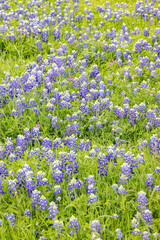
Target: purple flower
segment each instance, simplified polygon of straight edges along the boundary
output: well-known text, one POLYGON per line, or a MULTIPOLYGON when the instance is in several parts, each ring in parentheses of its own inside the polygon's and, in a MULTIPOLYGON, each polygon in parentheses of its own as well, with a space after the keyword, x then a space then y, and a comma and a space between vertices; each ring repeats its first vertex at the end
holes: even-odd
POLYGON ((132 218, 134 219, 131 221, 131 226, 137 228, 139 224, 138 220, 136 218, 132 218))
POLYGON ((143 234, 142 239, 147 240, 151 239, 150 238, 150 233, 146 231, 144 231, 143 234))
POLYGON ((99 220, 93 220, 91 223, 91 232, 101 234, 101 229, 102 231, 101 224, 99 222, 99 220))
POLYGON ((146 193, 144 191, 140 191, 138 194, 137 202, 140 204, 136 207, 139 209, 145 209, 147 206, 148 199, 147 201, 146 193))
POLYGON ((32 201, 32 207, 36 206, 34 205, 37 204, 39 203, 40 195, 41 192, 37 190, 33 190, 35 191, 32 191, 31 197, 32 201))
POLYGON ((73 216, 72 216, 69 221, 70 225, 67 227, 72 228, 73 228, 69 234, 71 235, 75 233, 76 234, 78 234, 77 229, 80 229, 80 225, 77 218, 73 216))
POLYGON ((37 51, 43 51, 41 41, 39 40, 38 39, 36 43, 37 47, 37 51))
POLYGON ((97 201, 98 201, 97 195, 96 195, 92 193, 89 195, 89 200, 86 200, 90 203, 93 203, 97 201))
POLYGON ((118 186, 117 192, 118 194, 122 194, 123 193, 127 194, 127 192, 126 192, 124 187, 123 187, 121 184, 119 188, 118 186))
POLYGON ((7 170, 6 165, 3 161, 0 161, 0 176, 3 177, 7 176, 8 174, 7 170))
POLYGON ((137 228, 136 228, 132 231, 131 231, 133 234, 137 236, 138 235, 142 233, 142 231, 137 228))
POLYGON ((32 179, 33 178, 30 178, 26 179, 26 186, 28 195, 31 196, 33 191, 35 190, 35 185, 32 179))
POLYGON ((156 240, 159 235, 159 233, 155 232, 157 233, 153 233, 153 236, 156 240))
POLYGON ((56 217, 56 213, 58 213, 59 212, 58 207, 54 202, 51 202, 49 205, 49 206, 48 210, 50 215, 49 214, 49 218, 54 219, 56 217))
POLYGON ((115 231, 117 234, 117 239, 122 239, 124 236, 122 233, 121 229, 116 229, 115 231))
POLYGON ((152 174, 147 174, 146 182, 145 180, 146 186, 144 187, 151 189, 154 187, 154 180, 153 182, 154 178, 153 179, 152 174))
POLYGON ((9 224, 14 225, 15 221, 16 221, 15 214, 11 213, 10 215, 8 214, 5 216, 6 218, 9 222, 9 224))
POLYGON ((12 180, 10 179, 8 182, 8 189, 9 193, 12 193, 14 195, 16 191, 16 179, 12 180))
POLYGON ((63 222, 58 220, 55 220, 53 226, 51 227, 56 228, 57 233, 61 233, 63 230, 62 226, 63 228, 63 222))
POLYGON ((141 212, 143 213, 141 213, 143 218, 144 219, 146 223, 151 224, 152 224, 151 219, 154 217, 151 216, 152 212, 148 209, 145 210, 141 212))
MULTIPOLYGON (((24 213, 22 214, 25 216, 31 216, 31 212, 30 209, 25 209, 24 213)), ((29 219, 30 219, 30 218, 29 217, 29 219)))

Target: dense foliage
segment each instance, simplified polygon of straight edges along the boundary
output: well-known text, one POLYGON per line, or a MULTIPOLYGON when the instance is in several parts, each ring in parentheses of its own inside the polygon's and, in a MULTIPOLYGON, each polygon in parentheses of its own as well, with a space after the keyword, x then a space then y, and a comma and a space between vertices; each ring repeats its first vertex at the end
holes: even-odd
POLYGON ((153 0, 116 2, 112 1, 80 0, 42 0, 18 1, 0 0, 0 153, 0 236, 2 240, 35 239, 41 240, 48 239, 88 239, 96 240, 129 239, 160 239, 160 97, 160 26, 160 1, 153 0))

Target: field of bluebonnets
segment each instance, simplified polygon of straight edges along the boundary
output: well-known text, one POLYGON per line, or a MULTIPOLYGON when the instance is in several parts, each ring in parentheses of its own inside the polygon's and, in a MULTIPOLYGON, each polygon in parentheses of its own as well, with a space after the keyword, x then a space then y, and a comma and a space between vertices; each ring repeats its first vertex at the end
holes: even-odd
POLYGON ((6 240, 79 239, 108 240, 117 239, 160 239, 160 115, 160 1, 153 0, 137 1, 126 0, 122 1, 86 0, 59 0, 55 1, 47 0, 18 1, 0 0, 0 239, 6 240))

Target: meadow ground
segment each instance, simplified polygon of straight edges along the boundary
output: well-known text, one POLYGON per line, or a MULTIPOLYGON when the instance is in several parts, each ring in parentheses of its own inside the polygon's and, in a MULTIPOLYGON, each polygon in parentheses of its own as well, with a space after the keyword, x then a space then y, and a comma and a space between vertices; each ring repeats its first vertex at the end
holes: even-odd
POLYGON ((152 239, 160 239, 160 108, 160 81, 160 1, 153 0, 137 1, 126 0, 122 1, 84 0, 60 0, 54 1, 48 0, 18 1, 0 0, 0 238, 4 240, 48 240, 53 239, 104 240, 125 239, 129 240, 152 239))

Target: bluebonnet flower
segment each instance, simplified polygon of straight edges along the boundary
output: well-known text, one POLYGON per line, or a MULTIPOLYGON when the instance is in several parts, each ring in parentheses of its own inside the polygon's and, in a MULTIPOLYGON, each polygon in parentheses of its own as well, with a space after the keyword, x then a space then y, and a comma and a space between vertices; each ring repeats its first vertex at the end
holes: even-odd
POLYGON ((89 157, 92 157, 96 155, 96 152, 94 148, 92 148, 89 153, 89 157))
POLYGON ((33 190, 35 191, 32 191, 31 195, 32 203, 32 207, 34 207, 36 206, 34 205, 39 203, 40 195, 41 192, 37 190, 33 190))
POLYGON ((142 152, 141 155, 139 153, 136 158, 137 158, 138 162, 141 164, 145 164, 144 156, 142 152))
POLYGON ((131 231, 133 234, 137 236, 138 235, 142 233, 142 231, 137 228, 136 228, 132 231, 131 231))
POLYGON ((0 161, 0 177, 6 177, 8 174, 7 168, 5 163, 2 161, 0 161))
POLYGON ((94 127, 93 125, 90 125, 88 128, 89 131, 93 131, 94 127))
POLYGON ((10 179, 8 182, 8 189, 9 193, 12 193, 13 195, 17 192, 16 189, 16 179, 12 180, 10 179))
POLYGON ((87 193, 89 194, 94 192, 98 189, 94 187, 94 184, 90 184, 88 185, 87 186, 87 193))
POLYGON ((43 138, 43 142, 42 143, 43 147, 48 148, 52 148, 52 143, 50 139, 46 137, 47 138, 43 138))
POLYGON ((149 141, 150 152, 151 151, 153 153, 159 153, 160 149, 160 146, 158 138, 157 139, 156 135, 152 135, 149 141))
POLYGON ((30 179, 26 179, 26 186, 28 195, 31 196, 33 191, 35 190, 35 185, 32 179, 33 178, 28 178, 30 179))
POLYGON ((160 167, 156 167, 156 169, 154 170, 156 173, 160 173, 160 167))
POLYGON ((3 178, 0 177, 0 194, 5 194, 6 192, 5 193, 3 189, 4 187, 2 184, 3 178))
POLYGON ((31 138, 34 139, 36 138, 39 139, 41 134, 39 131, 39 128, 37 127, 33 127, 32 130, 31 134, 31 138))
POLYGON ((99 120, 96 124, 96 129, 103 128, 103 126, 101 122, 99 120))
POLYGON ((121 185, 119 185, 121 186, 117 188, 117 193, 119 194, 126 193, 124 194, 128 193, 126 192, 124 187, 121 185))
POLYGON ((53 173, 52 174, 55 180, 55 183, 60 182, 62 182, 64 177, 63 174, 62 169, 63 165, 62 167, 62 162, 58 160, 56 161, 54 161, 52 165, 53 173))
POLYGON ((47 29, 43 29, 42 32, 42 42, 48 42, 49 30, 49 28, 45 28, 47 29))
POLYGON ((126 69, 125 67, 124 71, 123 75, 124 73, 124 78, 126 79, 130 79, 131 78, 130 73, 130 72, 127 67, 126 69))
POLYGON ((2 220, 0 218, 0 226, 2 226, 2 220))
POLYGON ((5 149, 6 150, 6 154, 9 155, 12 153, 13 153, 14 149, 14 145, 11 139, 12 138, 7 138, 5 149))
POLYGON ((25 128, 24 131, 24 136, 27 142, 30 142, 31 140, 31 133, 29 129, 27 128, 25 128))
MULTIPOLYGON (((25 210, 23 214, 24 216, 31 216, 31 212, 30 209, 25 209, 25 210)), ((30 217, 28 218, 31 219, 30 217)))
POLYGON ((91 233, 98 233, 100 236, 102 228, 101 227, 101 223, 100 225, 99 220, 94 220, 92 221, 90 227, 91 225, 91 233))
POLYGON ((59 212, 58 207, 54 202, 51 202, 49 205, 49 206, 48 210, 50 215, 49 214, 49 218, 54 219, 56 217, 56 213, 58 213, 59 212))
POLYGON ((68 189, 72 191, 69 192, 69 194, 71 198, 71 199, 75 197, 76 190, 77 186, 77 182, 75 178, 73 178, 69 184, 68 183, 69 187, 68 189))
POLYGON ((41 41, 39 40, 38 39, 36 43, 37 47, 37 51, 43 51, 41 41))
POLYGON ((156 100, 159 101, 160 101, 160 91, 158 91, 156 96, 156 100))
POLYGON ((16 145, 20 147, 21 147, 22 151, 26 150, 27 148, 26 144, 27 144, 25 137, 26 136, 20 135, 18 135, 16 141, 16 145))
POLYGON ((97 195, 96 195, 92 193, 89 195, 89 200, 86 200, 90 203, 93 203, 97 201, 98 201, 97 195))
POLYGON ((151 224, 153 224, 151 220, 153 217, 151 215, 152 213, 149 209, 145 209, 145 210, 141 212, 142 216, 146 223, 151 224))
POLYGON ((154 186, 154 180, 153 182, 154 178, 153 179, 152 174, 147 174, 147 177, 145 182, 146 184, 146 188, 152 189, 154 186))
POLYGON ((144 28, 144 36, 148 37, 149 35, 149 29, 148 28, 144 28))
POLYGON ((55 128, 59 128, 58 119, 58 118, 53 116, 52 119, 52 128, 57 129, 55 128))
POLYGON ((137 121, 139 117, 139 113, 132 108, 129 110, 129 121, 132 125, 137 124, 137 121))
POLYGON ((150 233, 146 231, 144 231, 142 237, 142 239, 147 240, 151 239, 150 238, 150 233))
POLYGON ((37 63, 41 65, 43 64, 43 57, 39 54, 37 57, 37 63))
POLYGON ((107 175, 108 169, 107 168, 108 162, 107 164, 107 159, 104 153, 100 153, 98 156, 98 160, 97 161, 99 165, 98 166, 98 173, 100 173, 100 177, 101 176, 107 175))
POLYGON ((43 236, 42 236, 37 240, 48 240, 43 236))
POLYGON ((9 224, 14 225, 16 220, 15 215, 16 214, 10 213, 12 214, 8 214, 5 216, 6 218, 9 222, 9 224))
POLYGON ((128 181, 128 178, 130 178, 132 173, 131 166, 131 165, 127 163, 123 163, 121 166, 121 172, 122 174, 120 175, 124 174, 127 178, 128 181))
POLYGON ((139 224, 138 220, 136 218, 132 218, 134 219, 131 221, 131 226, 137 228, 139 224))
POLYGON ((72 228, 73 228, 69 234, 71 235, 75 233, 76 234, 78 234, 77 229, 80 229, 80 225, 77 218, 73 216, 72 216, 69 221, 70 225, 67 227, 72 228))
POLYGON ((115 219, 118 219, 119 217, 119 215, 118 214, 114 214, 111 216, 115 219))
POLYGON ((116 229, 115 231, 117 234, 117 239, 122 239, 124 236, 122 233, 121 229, 117 228, 119 229, 116 229))
POLYGON ((63 230, 63 222, 58 220, 55 220, 53 225, 51 226, 54 228, 56 228, 57 233, 61 233, 63 230))
POLYGON ((87 184, 93 184, 97 181, 94 180, 94 175, 89 175, 87 179, 86 177, 87 184))
POLYGON ((59 195, 59 193, 60 195, 62 190, 61 186, 57 185, 55 185, 54 188, 54 194, 56 195, 56 199, 58 199, 59 195))
POLYGON ((55 148, 60 146, 62 142, 61 138, 58 138, 54 139, 53 144, 54 149, 55 148))
POLYGON ((156 240, 159 235, 159 233, 155 232, 157 233, 153 233, 154 240, 155 238, 156 240))
POLYGON ((143 210, 147 207, 147 203, 148 201, 146 195, 147 194, 143 191, 140 191, 138 194, 137 202, 140 204, 136 207, 139 209, 143 209, 143 210))
POLYGON ((40 171, 38 172, 37 173, 37 177, 36 175, 37 182, 37 186, 42 185, 42 180, 44 177, 45 173, 41 171, 40 171))
POLYGON ((90 73, 90 78, 92 78, 96 77, 96 76, 99 72, 99 70, 97 65, 93 65, 92 68, 91 72, 90 73))

